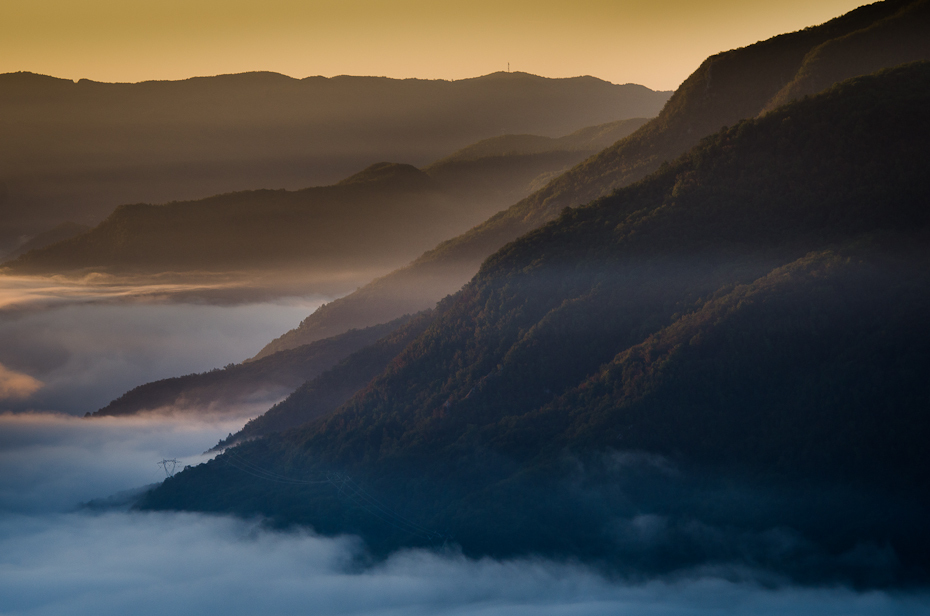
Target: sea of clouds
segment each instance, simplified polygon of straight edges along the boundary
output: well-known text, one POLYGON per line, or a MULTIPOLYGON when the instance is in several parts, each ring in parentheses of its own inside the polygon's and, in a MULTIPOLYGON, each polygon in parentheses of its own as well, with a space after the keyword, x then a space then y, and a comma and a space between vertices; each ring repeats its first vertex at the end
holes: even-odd
POLYGON ((780 614, 857 615, 926 614, 930 609, 930 592, 861 592, 841 586, 811 588, 794 586, 745 569, 689 571, 632 581, 614 579, 583 565, 529 558, 507 561, 466 559, 451 545, 439 551, 407 550, 384 560, 371 560, 357 537, 319 537, 310 530, 273 531, 261 520, 202 514, 131 511, 125 496, 166 477, 158 461, 177 458, 183 467, 208 460, 204 451, 244 423, 245 418, 158 416, 88 419, 75 416, 99 407, 128 388, 153 379, 206 369, 243 359, 306 316, 318 300, 228 304, 150 301, 110 302, 92 292, 85 298, 72 288, 54 292, 34 289, 0 294, 0 518, 0 615, 192 615, 217 614, 412 615, 425 614, 486 615, 759 615, 780 614))
POLYGON ((129 389, 150 381, 204 371, 243 361, 258 352, 265 344, 298 324, 328 298, 322 296, 265 298, 261 301, 233 301, 229 295, 221 296, 222 302, 208 293, 225 291, 219 283, 214 289, 199 285, 148 285, 104 284, 62 280, 0 277, 0 410, 42 410, 76 414, 96 411, 129 389))
POLYGON ((655 579, 631 581, 611 579, 586 566, 528 558, 509 561, 467 559, 450 546, 435 552, 418 550, 398 553, 383 562, 370 560, 356 537, 318 537, 310 530, 274 531, 260 521, 191 513, 136 512, 123 508, 79 507, 83 503, 156 482, 165 476, 157 461, 176 457, 184 464, 196 464, 206 459, 201 452, 232 428, 230 423, 213 423, 170 417, 84 419, 54 414, 0 414, 0 614, 84 615, 285 614, 396 615, 404 614, 533 615, 771 614, 870 615, 925 614, 930 607, 930 593, 859 592, 845 587, 804 588, 775 583, 750 571, 692 571, 655 579))

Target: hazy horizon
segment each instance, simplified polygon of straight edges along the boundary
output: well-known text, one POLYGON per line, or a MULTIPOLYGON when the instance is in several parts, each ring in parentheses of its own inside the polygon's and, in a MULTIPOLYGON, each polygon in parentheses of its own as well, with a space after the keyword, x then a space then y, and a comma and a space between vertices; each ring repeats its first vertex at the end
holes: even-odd
POLYGON ((83 78, 107 82, 166 80, 257 71, 275 72, 294 77, 348 75, 457 80, 510 69, 555 78, 589 75, 614 83, 638 83, 657 90, 673 90, 707 56, 832 19, 862 4, 851 0, 832 0, 820 3, 719 0, 697 4, 673 0, 655 3, 590 0, 580 3, 506 1, 433 4, 420 0, 387 3, 376 0, 298 2, 277 0, 258 7, 245 2, 142 2, 126 5, 100 0, 77 4, 63 0, 40 4, 11 0, 0 7, 0 72, 27 71, 75 80, 83 78))
POLYGON ((93 79, 86 77, 65 77, 57 74, 43 73, 27 70, 15 70, 0 72, 0 76, 21 73, 29 73, 41 76, 71 81, 75 83, 82 81, 91 81, 99 83, 127 85, 160 82, 178 82, 219 77, 230 77, 246 75, 270 75, 279 76, 298 81, 317 78, 328 80, 349 77, 383 79, 399 81, 425 81, 454 82, 475 80, 501 74, 525 75, 544 79, 565 80, 580 78, 592 78, 614 85, 641 85, 656 92, 673 92, 676 87, 664 88, 653 88, 641 83, 611 81, 595 75, 585 74, 562 76, 551 76, 519 70, 495 70, 484 73, 451 78, 439 77, 421 77, 415 76, 399 77, 377 74, 349 74, 345 73, 324 75, 320 74, 310 74, 302 76, 296 76, 273 70, 256 69, 212 74, 195 74, 163 79, 158 78, 120 81, 106 81, 93 79))

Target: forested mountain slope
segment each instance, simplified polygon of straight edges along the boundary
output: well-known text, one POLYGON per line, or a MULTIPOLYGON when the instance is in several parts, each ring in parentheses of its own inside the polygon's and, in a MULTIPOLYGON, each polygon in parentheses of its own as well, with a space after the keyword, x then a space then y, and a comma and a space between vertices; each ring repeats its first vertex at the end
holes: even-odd
POLYGON ((858 75, 867 74, 887 67, 930 58, 930 2, 925 0, 909 3, 899 11, 864 28, 827 41, 808 52, 795 78, 782 89, 766 106, 767 111, 804 95, 813 94, 832 84, 858 75))
POLYGON ((826 43, 877 27, 882 32, 893 32, 895 28, 907 28, 910 38, 930 39, 930 30, 923 21, 908 22, 911 12, 920 13, 925 2, 912 0, 887 0, 862 7, 826 23, 709 57, 678 89, 657 117, 629 136, 551 181, 543 188, 467 232, 432 249, 406 267, 377 280, 346 297, 319 308, 296 329, 271 342, 258 356, 335 334, 348 328, 380 322, 401 314, 426 308, 447 294, 454 292, 474 274, 483 260, 506 243, 556 217, 563 208, 580 205, 640 179, 697 144, 700 139, 742 119, 754 117, 766 109, 776 95, 782 103, 790 100, 783 89, 807 73, 819 75, 799 94, 808 94, 826 89, 840 79, 868 73, 914 59, 929 59, 918 45, 906 54, 885 53, 886 37, 857 37, 857 53, 849 57, 842 73, 830 72, 825 65, 812 62, 809 55, 826 43))
POLYGON ((562 216, 495 253, 461 292, 440 302, 430 325, 368 386, 333 414, 288 431, 235 447, 209 463, 184 471, 149 494, 141 506, 266 514, 280 521, 311 524, 321 532, 360 532, 377 550, 430 542, 439 530, 472 554, 549 554, 656 571, 725 564, 767 568, 799 579, 881 585, 928 581, 930 536, 927 531, 930 422, 927 417, 930 330, 923 315, 930 302, 930 181, 925 162, 930 154, 930 64, 920 63, 857 79, 722 131, 648 178, 562 216))

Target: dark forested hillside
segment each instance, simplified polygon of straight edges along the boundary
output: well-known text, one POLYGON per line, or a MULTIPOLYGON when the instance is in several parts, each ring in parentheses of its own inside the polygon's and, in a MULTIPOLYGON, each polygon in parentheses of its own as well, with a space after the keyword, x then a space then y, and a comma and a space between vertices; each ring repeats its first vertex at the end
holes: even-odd
POLYGON ((141 506, 266 514, 281 522, 310 524, 322 532, 357 532, 382 551, 451 537, 469 554, 545 554, 579 558, 643 572, 727 564, 768 568, 799 579, 882 585, 928 580, 928 437, 930 331, 923 316, 930 301, 930 138, 930 64, 918 63, 853 80, 717 133, 644 180, 574 210, 497 251, 460 292, 439 302, 430 324, 373 381, 339 409, 300 427, 235 447, 208 464, 186 470, 147 495, 141 506))
POLYGON ((270 343, 258 356, 360 326, 380 322, 398 315, 429 307, 442 297, 459 289, 477 270, 483 260, 506 243, 558 216, 563 208, 578 206, 645 177, 697 144, 704 137, 741 120, 761 114, 777 96, 780 105, 798 96, 823 91, 839 80, 918 59, 929 59, 925 41, 930 40, 930 28, 924 19, 911 19, 924 13, 925 2, 914 0, 888 0, 867 5, 819 26, 776 37, 742 48, 710 56, 677 90, 658 116, 630 135, 549 182, 546 186, 467 232, 441 244, 420 257, 409 266, 376 280, 350 295, 319 309, 296 329, 270 343), (849 40, 855 40, 855 53, 845 57, 842 71, 821 70, 816 60, 822 48, 835 44, 841 56, 849 40), (888 39, 897 37, 901 29, 902 53, 886 53, 888 39), (808 85, 795 93, 789 86, 798 79, 808 85), (818 76, 812 81, 803 77, 812 71, 818 76), (868 32, 882 32, 880 37, 868 32))
POLYGON ((521 73, 497 73, 478 78, 453 81, 341 76, 296 79, 268 72, 129 84, 60 79, 27 73, 0 74, 0 251, 8 252, 15 237, 40 233, 66 220, 95 225, 120 204, 193 200, 228 192, 267 188, 295 189, 330 184, 377 161, 394 160, 422 166, 478 140, 505 134, 527 133, 555 137, 589 126, 624 118, 655 116, 670 95, 635 85, 615 85, 590 77, 549 79, 521 73))

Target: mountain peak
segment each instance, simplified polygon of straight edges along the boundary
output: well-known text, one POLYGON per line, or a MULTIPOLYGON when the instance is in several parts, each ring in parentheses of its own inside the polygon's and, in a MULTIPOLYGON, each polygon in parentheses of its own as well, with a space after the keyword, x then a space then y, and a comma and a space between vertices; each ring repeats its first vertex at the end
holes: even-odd
POLYGON ((429 176, 417 168, 409 164, 386 162, 380 162, 371 165, 359 172, 339 182, 336 186, 342 186, 375 182, 391 182, 401 180, 429 181, 429 176))

